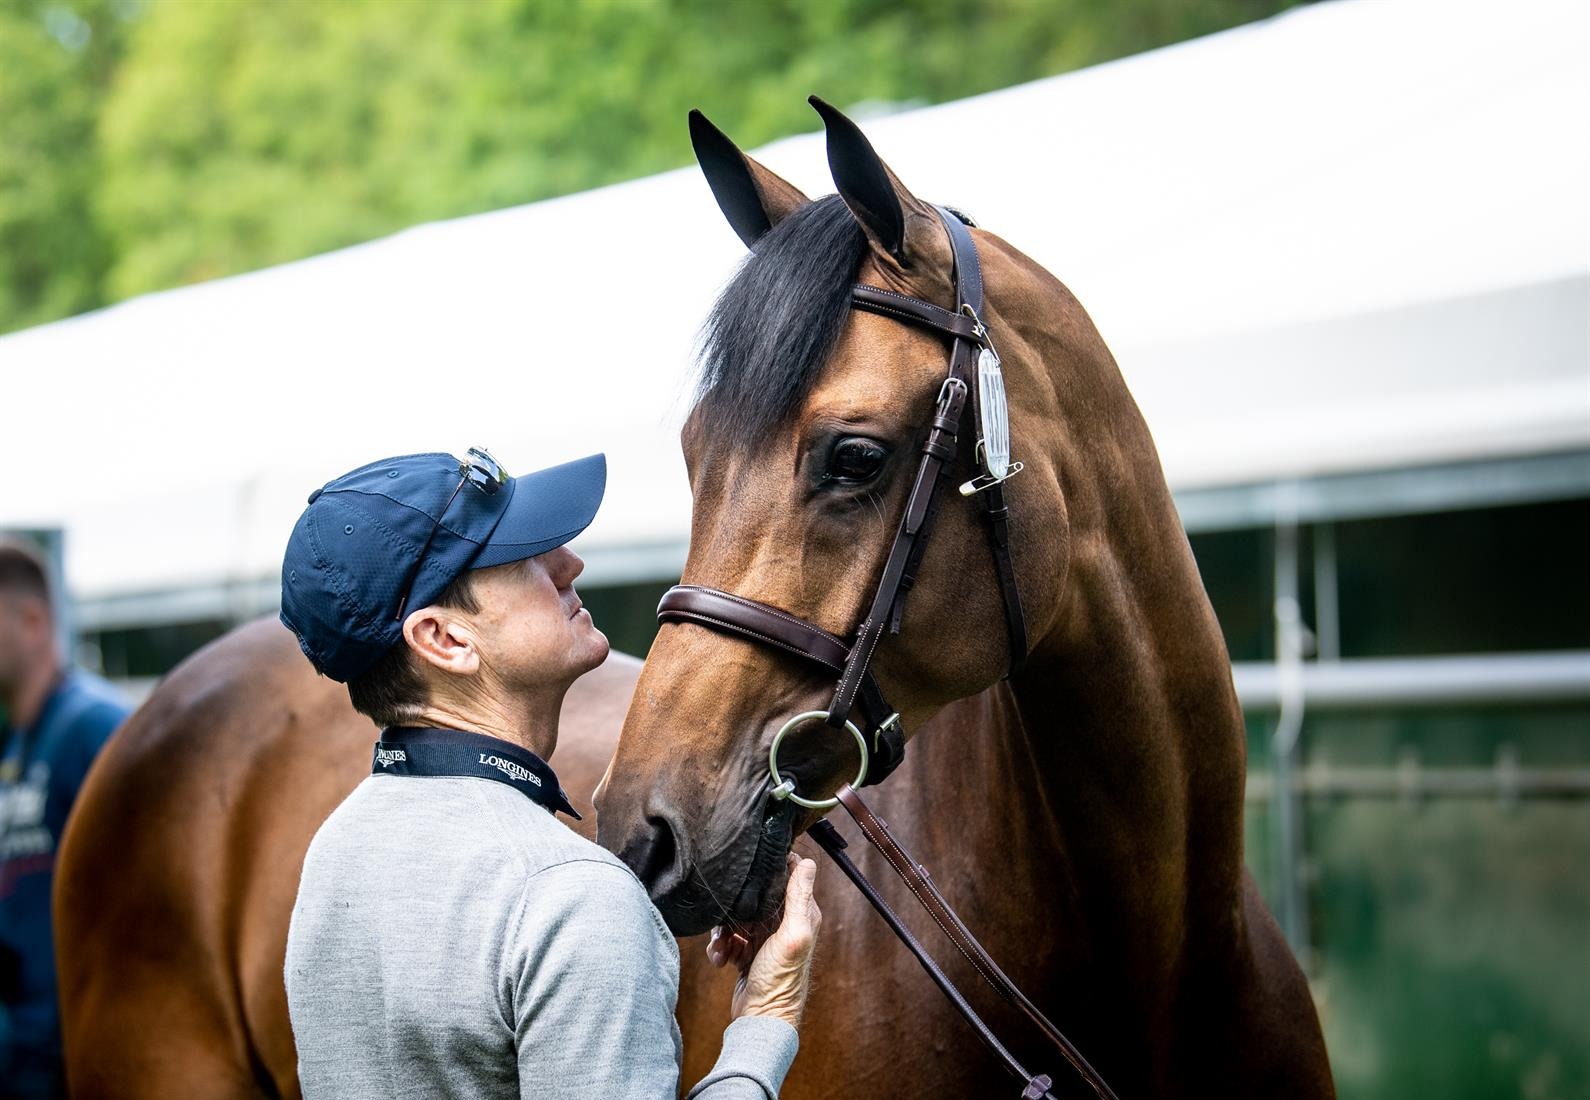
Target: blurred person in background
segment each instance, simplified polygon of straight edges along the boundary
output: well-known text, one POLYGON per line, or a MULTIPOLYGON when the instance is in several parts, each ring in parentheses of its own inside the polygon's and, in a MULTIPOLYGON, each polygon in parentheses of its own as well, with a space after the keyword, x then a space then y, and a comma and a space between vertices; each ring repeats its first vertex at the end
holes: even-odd
POLYGON ((57 847, 69 812, 92 761, 128 710, 105 683, 67 665, 58 651, 47 569, 40 555, 24 543, 0 539, 0 1100, 41 1100, 65 1096, 51 918, 51 896, 57 847))

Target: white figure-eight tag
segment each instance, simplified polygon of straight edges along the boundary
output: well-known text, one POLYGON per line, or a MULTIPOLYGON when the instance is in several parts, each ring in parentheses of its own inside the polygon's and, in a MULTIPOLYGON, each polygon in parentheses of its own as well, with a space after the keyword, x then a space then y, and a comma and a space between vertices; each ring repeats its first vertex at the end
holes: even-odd
POLYGON ((1010 440, 1007 403, 999 357, 990 349, 985 347, 978 356, 978 380, 981 427, 988 472, 997 480, 1004 479, 1008 474, 1010 463, 1010 440))

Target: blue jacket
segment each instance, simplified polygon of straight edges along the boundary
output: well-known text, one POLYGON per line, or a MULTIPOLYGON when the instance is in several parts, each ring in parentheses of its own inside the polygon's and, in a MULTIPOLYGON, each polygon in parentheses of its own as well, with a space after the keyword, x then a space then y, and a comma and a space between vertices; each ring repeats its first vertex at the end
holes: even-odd
POLYGON ((46 701, 36 721, 28 728, 0 727, 0 1098, 38 1100, 64 1095, 59 1014, 50 912, 56 853, 69 810, 93 760, 109 736, 129 712, 107 684, 82 672, 68 672, 46 701))

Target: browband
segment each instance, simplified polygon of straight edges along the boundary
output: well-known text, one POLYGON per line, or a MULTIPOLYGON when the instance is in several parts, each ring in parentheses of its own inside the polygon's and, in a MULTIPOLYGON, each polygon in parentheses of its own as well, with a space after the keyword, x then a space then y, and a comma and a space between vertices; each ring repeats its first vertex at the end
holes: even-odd
POLYGON ((947 310, 933 304, 885 289, 859 283, 852 287, 852 306, 857 309, 886 316, 908 323, 935 329, 953 338, 965 339, 987 347, 987 337, 982 327, 972 316, 947 310))

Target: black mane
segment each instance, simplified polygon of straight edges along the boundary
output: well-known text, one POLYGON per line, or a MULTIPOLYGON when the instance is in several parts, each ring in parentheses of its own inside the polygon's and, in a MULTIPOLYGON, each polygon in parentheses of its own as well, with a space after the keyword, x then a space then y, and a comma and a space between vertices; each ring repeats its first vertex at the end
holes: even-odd
POLYGON ((797 210, 764 235, 717 300, 703 328, 695 410, 712 434, 736 446, 755 449, 799 407, 833 350, 850 312, 850 292, 868 247, 863 231, 839 196, 827 196, 797 210))

